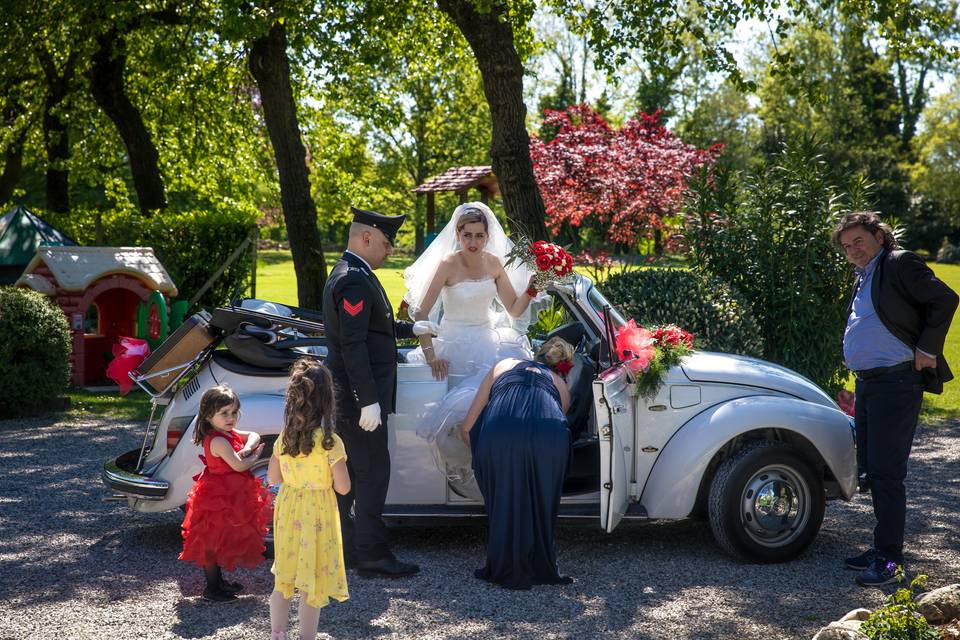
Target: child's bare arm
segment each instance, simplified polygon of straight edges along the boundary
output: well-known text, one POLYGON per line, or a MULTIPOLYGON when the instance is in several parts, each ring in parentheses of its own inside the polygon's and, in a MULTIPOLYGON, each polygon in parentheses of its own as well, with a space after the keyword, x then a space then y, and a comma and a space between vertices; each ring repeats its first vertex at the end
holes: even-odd
POLYGON ((222 459, 235 471, 242 472, 248 470, 258 462, 259 457, 263 450, 263 443, 260 444, 246 457, 242 459, 225 438, 215 437, 210 441, 210 449, 212 454, 222 459))
POLYGON ((279 484, 283 482, 282 472, 278 458, 275 454, 271 456, 268 465, 268 482, 273 485, 279 484))
POLYGON ((249 432, 237 430, 233 431, 245 439, 245 446, 238 452, 239 458, 247 458, 257 447, 261 441, 260 435, 255 432, 249 432))
POLYGON ((333 482, 333 487, 336 492, 341 495, 345 495, 351 491, 351 483, 345 459, 341 459, 332 466, 333 482))

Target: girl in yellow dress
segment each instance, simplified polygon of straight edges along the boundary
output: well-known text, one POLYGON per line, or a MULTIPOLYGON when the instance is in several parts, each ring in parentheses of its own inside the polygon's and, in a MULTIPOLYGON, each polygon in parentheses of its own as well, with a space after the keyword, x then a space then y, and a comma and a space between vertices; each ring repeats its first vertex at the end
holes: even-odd
POLYGON ((350 491, 350 481, 346 465, 346 453, 341 439, 332 431, 333 387, 330 372, 315 359, 302 358, 293 365, 286 395, 284 427, 274 447, 268 470, 269 481, 273 484, 282 484, 274 505, 274 561, 275 589, 269 598, 272 640, 285 640, 290 601, 295 589, 300 591, 299 618, 301 639, 312 640, 316 638, 320 609, 332 599, 343 601, 349 598, 344 564, 340 524, 335 491, 342 495, 350 491))

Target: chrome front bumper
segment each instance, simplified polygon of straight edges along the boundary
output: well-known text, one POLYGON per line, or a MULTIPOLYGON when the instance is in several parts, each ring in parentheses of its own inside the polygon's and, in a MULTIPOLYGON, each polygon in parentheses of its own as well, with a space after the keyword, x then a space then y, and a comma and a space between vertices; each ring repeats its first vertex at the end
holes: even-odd
POLYGON ((169 488, 169 483, 165 481, 152 479, 133 470, 140 456, 141 449, 136 449, 123 454, 117 458, 108 460, 104 463, 102 473, 102 480, 106 486, 114 491, 124 495, 142 500, 161 500, 165 498, 169 488))

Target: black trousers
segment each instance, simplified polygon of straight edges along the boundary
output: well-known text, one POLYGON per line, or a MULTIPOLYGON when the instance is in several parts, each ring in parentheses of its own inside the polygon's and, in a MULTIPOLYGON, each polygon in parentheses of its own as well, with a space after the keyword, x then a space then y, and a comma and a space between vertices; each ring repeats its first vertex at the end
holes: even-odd
POLYGON ((877 523, 874 530, 874 549, 888 561, 902 563, 906 509, 906 493, 904 481, 907 473, 907 464, 915 433, 923 395, 923 383, 921 373, 912 369, 885 374, 865 380, 856 380, 855 419, 857 434, 858 462, 870 480, 874 512, 877 523))
POLYGON ((382 515, 389 485, 390 471, 386 414, 381 415, 382 424, 375 430, 369 433, 358 426, 359 413, 345 412, 336 416, 337 431, 344 443, 348 458, 347 466, 351 481, 351 491, 346 495, 337 495, 343 539, 345 557, 360 561, 375 561, 391 556, 388 534, 382 515))

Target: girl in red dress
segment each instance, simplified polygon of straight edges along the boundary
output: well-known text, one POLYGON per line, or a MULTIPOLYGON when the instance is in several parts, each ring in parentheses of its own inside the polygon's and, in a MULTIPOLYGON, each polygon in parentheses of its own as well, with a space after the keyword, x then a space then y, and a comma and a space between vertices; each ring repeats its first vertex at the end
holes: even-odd
POLYGON ((256 464, 263 450, 258 433, 235 430, 240 414, 240 401, 235 392, 224 384, 207 390, 200 400, 199 413, 193 439, 195 444, 203 444, 204 453, 201 457, 205 465, 189 494, 182 528, 183 550, 178 559, 195 563, 205 571, 206 583, 202 596, 206 601, 221 602, 233 600, 242 588, 238 583, 224 581, 222 569, 232 571, 238 566, 253 568, 263 561, 264 540, 271 515, 269 495, 249 470, 256 464))

